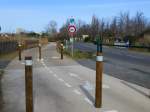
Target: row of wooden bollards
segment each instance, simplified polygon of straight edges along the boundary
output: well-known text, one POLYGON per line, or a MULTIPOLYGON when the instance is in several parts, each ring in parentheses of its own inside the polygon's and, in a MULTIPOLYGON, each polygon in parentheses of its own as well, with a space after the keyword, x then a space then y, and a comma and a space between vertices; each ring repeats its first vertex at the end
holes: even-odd
MULTIPOLYGON (((32 79, 33 79, 32 67, 33 63, 32 60, 32 56, 25 56, 25 88, 26 104, 26 112, 34 112, 33 101, 33 83, 32 79)), ((22 59, 22 45, 20 44, 18 45, 19 61, 23 60, 22 59)), ((43 59, 42 58, 42 55, 41 50, 42 52, 41 47, 42 47, 40 43, 38 47, 39 49, 39 60, 43 59)), ((61 61, 63 58, 63 44, 62 43, 60 48, 61 50, 61 61)))
MULTIPOLYGON (((32 60, 32 56, 26 56, 25 59, 25 85, 26 101, 26 112, 34 112, 33 101, 33 86, 32 77, 33 79, 32 73, 33 75, 32 71, 32 67, 33 63, 32 60)), ((102 106, 102 80, 103 60, 102 51, 102 46, 98 46, 101 50, 97 50, 96 65, 96 80, 95 97, 95 107, 97 108, 101 108, 102 106)), ((61 60, 63 60, 63 51, 64 47, 62 43, 60 46, 61 60)), ((39 49, 39 59, 41 60, 42 57, 41 52, 41 45, 40 43, 38 47, 39 49)), ((19 60, 21 60, 21 51, 22 53, 21 45, 19 45, 19 60)))

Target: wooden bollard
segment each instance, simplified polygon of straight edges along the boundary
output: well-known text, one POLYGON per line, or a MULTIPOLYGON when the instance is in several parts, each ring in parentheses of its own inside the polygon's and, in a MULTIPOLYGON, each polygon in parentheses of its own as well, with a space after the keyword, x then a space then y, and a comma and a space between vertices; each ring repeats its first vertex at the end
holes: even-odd
POLYGON ((23 60, 22 59, 21 55, 22 49, 22 45, 20 44, 18 45, 19 57, 19 61, 23 60))
POLYGON ((61 45, 61 49, 60 47, 61 51, 61 60, 63 60, 63 49, 64 47, 62 43, 61 45))
POLYGON ((39 44, 39 60, 41 60, 41 44, 39 44))
POLYGON ((33 85, 32 76, 33 78, 32 73, 32 57, 30 56, 26 57, 25 58, 25 86, 26 100, 26 112, 33 112, 33 108, 34 110, 33 105, 33 85))
POLYGON ((96 64, 96 81, 95 96, 95 107, 97 108, 101 108, 102 106, 102 80, 103 66, 103 62, 102 49, 102 45, 99 46, 98 44, 97 49, 98 47, 97 51, 96 64))

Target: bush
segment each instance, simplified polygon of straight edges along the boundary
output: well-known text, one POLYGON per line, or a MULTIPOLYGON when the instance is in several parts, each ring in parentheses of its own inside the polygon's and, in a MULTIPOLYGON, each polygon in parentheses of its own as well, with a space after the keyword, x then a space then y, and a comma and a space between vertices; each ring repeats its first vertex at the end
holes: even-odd
POLYGON ((3 73, 4 75, 4 70, 1 70, 0 68, 0 80, 1 80, 3 73))
POLYGON ((91 42, 91 41, 90 37, 88 37, 84 39, 84 42, 91 42))

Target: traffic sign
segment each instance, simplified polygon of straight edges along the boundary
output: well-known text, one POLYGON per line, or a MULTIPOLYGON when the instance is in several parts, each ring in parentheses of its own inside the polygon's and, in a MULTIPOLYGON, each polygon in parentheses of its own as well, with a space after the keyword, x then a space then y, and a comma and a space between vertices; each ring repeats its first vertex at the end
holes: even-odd
POLYGON ((75 33, 76 31, 76 27, 72 25, 71 24, 68 28, 69 33, 75 33))

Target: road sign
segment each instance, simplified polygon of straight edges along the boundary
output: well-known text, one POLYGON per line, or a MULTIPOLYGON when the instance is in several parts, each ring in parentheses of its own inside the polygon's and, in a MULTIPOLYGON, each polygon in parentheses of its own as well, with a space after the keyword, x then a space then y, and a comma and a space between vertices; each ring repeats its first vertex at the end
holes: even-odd
POLYGON ((72 25, 69 25, 68 29, 69 33, 75 33, 76 31, 76 27, 72 25))
POLYGON ((74 18, 70 18, 69 24, 71 25, 75 25, 75 19, 74 18))

